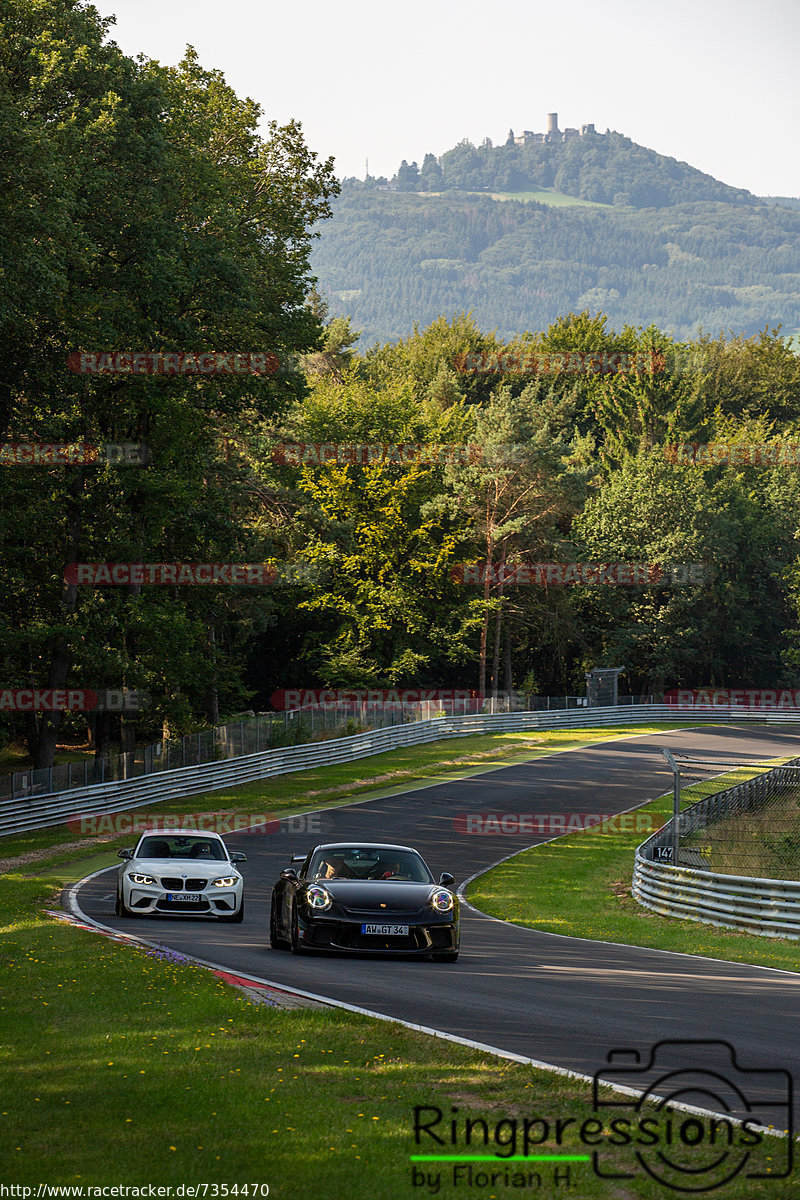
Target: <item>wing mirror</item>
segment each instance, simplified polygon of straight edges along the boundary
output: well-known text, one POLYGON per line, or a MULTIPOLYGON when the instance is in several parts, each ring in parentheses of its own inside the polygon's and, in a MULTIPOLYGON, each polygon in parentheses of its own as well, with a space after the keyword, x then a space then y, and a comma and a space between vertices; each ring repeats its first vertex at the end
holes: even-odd
POLYGON ((295 868, 289 867, 281 871, 280 878, 292 881, 296 881, 298 877, 295 868))
POLYGON ((245 853, 241 852, 234 852, 230 854, 230 860, 232 863, 243 862, 247 861, 247 857, 245 853))
POLYGON ((122 849, 118 851, 117 856, 121 859, 125 860, 129 860, 133 858, 134 854, 134 849, 122 849))
POLYGON ((453 875, 447 872, 443 872, 440 877, 440 885, 448 888, 453 886, 455 881, 453 875))

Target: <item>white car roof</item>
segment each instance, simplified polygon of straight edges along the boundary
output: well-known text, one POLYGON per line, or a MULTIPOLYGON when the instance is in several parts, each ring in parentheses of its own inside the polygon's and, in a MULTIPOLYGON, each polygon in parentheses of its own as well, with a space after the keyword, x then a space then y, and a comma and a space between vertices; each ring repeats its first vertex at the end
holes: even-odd
POLYGON ((194 829, 159 829, 143 830, 140 839, 149 836, 153 836, 166 838, 179 837, 199 837, 215 839, 221 842, 223 841, 222 837, 216 832, 194 829))

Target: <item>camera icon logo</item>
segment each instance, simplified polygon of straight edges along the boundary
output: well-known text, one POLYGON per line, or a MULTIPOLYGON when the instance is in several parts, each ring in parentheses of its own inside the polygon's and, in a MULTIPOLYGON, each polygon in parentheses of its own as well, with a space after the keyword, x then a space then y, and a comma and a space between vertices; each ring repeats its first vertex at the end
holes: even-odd
POLYGON ((671 1191, 698 1195, 714 1190, 736 1178, 781 1179, 791 1174, 793 1159, 793 1079, 785 1069, 741 1067, 733 1047, 726 1040, 659 1040, 645 1055, 634 1049, 610 1051, 605 1064, 593 1077, 593 1107, 609 1132, 602 1150, 593 1151, 593 1170, 601 1178, 622 1180, 644 1174, 671 1191), (625 1093, 626 1099, 601 1095, 605 1084, 625 1093))

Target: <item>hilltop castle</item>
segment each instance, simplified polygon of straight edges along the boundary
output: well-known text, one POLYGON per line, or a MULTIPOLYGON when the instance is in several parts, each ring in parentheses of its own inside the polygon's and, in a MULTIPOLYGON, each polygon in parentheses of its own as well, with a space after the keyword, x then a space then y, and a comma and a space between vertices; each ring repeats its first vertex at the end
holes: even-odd
POLYGON ((580 129, 574 128, 567 128, 562 131, 558 127, 558 113, 548 113, 547 118, 547 133, 538 133, 526 130, 519 136, 515 136, 511 128, 505 145, 516 145, 521 146, 533 144, 544 144, 561 143, 576 137, 582 137, 588 134, 596 134, 595 125, 591 123, 582 125, 580 129))

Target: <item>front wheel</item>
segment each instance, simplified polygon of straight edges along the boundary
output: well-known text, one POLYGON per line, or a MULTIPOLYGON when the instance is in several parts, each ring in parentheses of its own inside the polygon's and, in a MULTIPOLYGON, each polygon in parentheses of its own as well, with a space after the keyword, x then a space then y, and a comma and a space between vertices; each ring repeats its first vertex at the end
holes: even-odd
POLYGON ((303 953, 303 948, 300 942, 299 930, 299 926, 296 907, 293 907, 291 925, 291 940, 290 944, 292 953, 297 955, 303 953))
POLYGON ((115 910, 116 915, 121 918, 128 918, 133 915, 125 905, 121 888, 118 888, 116 893, 115 910))
POLYGON ((277 921, 275 909, 273 904, 270 914, 270 945, 272 949, 285 949, 286 945, 285 940, 279 936, 277 929, 277 921))

